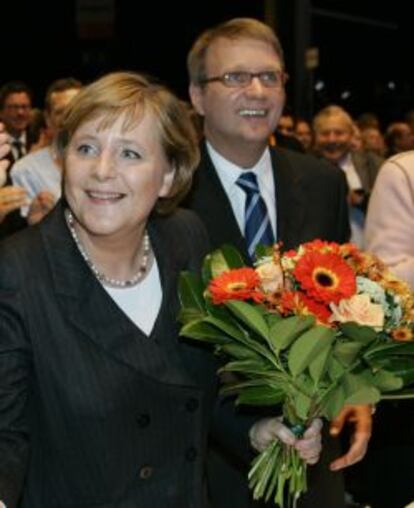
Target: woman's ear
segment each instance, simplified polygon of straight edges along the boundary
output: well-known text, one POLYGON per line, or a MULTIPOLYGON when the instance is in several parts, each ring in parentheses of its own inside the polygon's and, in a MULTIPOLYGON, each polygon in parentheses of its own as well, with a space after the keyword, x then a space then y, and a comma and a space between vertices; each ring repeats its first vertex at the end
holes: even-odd
POLYGON ((174 182, 174 178, 176 173, 176 169, 175 167, 171 167, 168 172, 167 170, 165 173, 163 179, 162 185, 159 192, 158 196, 161 197, 168 197, 170 191, 174 182))

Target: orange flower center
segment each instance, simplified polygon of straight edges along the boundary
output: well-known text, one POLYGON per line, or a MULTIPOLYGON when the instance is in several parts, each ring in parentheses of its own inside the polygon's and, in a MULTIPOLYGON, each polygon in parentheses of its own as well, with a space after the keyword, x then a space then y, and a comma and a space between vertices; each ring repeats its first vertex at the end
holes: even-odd
POLYGON ((244 289, 248 286, 247 285, 245 282, 241 281, 234 281, 236 282, 232 282, 227 285, 227 290, 230 291, 236 291, 244 289))

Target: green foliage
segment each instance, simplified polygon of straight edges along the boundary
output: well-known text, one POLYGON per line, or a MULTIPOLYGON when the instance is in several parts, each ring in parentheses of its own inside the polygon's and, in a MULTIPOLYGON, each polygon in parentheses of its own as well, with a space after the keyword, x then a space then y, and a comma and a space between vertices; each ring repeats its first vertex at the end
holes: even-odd
POLYGON ((288 361, 290 372, 295 376, 303 372, 308 365, 320 354, 326 349, 330 347, 335 337, 335 333, 330 329, 326 327, 318 325, 304 332, 293 344, 290 349, 288 357, 288 361))

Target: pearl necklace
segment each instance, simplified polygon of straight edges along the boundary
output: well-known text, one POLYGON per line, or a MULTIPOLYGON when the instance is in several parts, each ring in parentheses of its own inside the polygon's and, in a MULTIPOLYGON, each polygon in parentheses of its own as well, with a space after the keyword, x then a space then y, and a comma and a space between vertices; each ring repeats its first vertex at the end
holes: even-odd
POLYGON ((72 212, 66 208, 65 212, 65 216, 68 227, 72 237, 80 253, 98 280, 104 285, 115 288, 127 288, 135 285, 139 283, 147 272, 148 268, 148 263, 151 249, 149 235, 146 229, 144 233, 143 244, 144 245, 142 258, 140 267, 137 273, 130 279, 124 280, 107 277, 104 273, 99 270, 89 256, 81 243, 74 226, 74 220, 72 212))

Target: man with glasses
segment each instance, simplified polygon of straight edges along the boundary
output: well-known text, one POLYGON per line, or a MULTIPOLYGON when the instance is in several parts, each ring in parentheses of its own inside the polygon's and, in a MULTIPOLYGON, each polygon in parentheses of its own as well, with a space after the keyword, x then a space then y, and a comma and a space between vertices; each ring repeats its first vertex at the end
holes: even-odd
POLYGON ((30 147, 30 141, 27 136, 27 128, 31 120, 32 100, 32 92, 26 84, 21 82, 8 82, 0 89, 0 113, 1 119, 5 125, 6 129, 10 136, 12 163, 24 156, 28 151, 30 147))
MULTIPOLYGON (((287 250, 314 238, 342 242, 348 241, 349 231, 346 197, 346 181, 340 170, 312 157, 269 145, 269 138, 276 128, 285 103, 285 88, 286 76, 282 48, 274 32, 265 24, 253 19, 239 18, 231 20, 205 32, 196 40, 189 54, 187 63, 190 79, 189 91, 194 108, 204 121, 204 140, 201 145, 202 158, 186 205, 198 213, 208 230, 213 248, 230 242, 245 254, 246 259, 252 260, 256 244, 280 241, 287 250)), ((298 507, 339 508, 345 504, 341 474, 329 472, 329 463, 335 459, 330 468, 337 470, 360 460, 365 453, 370 434, 371 418, 368 406, 346 407, 335 424, 334 431, 337 435, 346 419, 356 421, 353 443, 346 455, 337 459, 340 452, 327 435, 321 464, 311 468, 310 491, 298 507)), ((247 489, 246 471, 237 468, 234 457, 230 457, 222 450, 216 450, 212 456, 209 470, 212 505, 216 508, 234 506, 238 508, 252 506, 247 489)))

